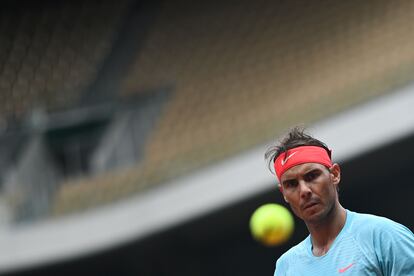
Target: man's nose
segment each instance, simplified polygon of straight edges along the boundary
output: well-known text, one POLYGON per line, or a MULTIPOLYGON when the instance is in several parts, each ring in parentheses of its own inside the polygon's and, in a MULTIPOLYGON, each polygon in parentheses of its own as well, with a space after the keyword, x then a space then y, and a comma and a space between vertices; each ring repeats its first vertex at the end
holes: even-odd
POLYGON ((303 198, 309 197, 311 195, 312 191, 310 188, 310 187, 306 181, 302 180, 300 180, 298 184, 300 191, 300 196, 303 198))

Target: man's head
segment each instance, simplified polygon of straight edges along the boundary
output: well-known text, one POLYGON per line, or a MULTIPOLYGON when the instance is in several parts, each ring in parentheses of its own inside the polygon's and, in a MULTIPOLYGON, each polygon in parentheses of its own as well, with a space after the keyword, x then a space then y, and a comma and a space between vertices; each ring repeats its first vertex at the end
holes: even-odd
POLYGON ((269 165, 271 164, 273 165, 277 157, 283 153, 284 153, 291 149, 302 146, 316 146, 325 149, 330 158, 331 156, 331 152, 327 145, 321 141, 305 133, 303 129, 298 127, 295 127, 289 132, 279 144, 269 149, 265 154, 265 158, 269 160, 269 165))
POLYGON ((279 180, 279 188, 286 202, 288 202, 295 214, 299 217, 310 223, 319 221, 325 217, 334 207, 339 205, 338 196, 338 186, 340 179, 340 169, 338 164, 331 163, 331 152, 326 144, 307 134, 301 128, 293 128, 287 135, 278 145, 270 149, 266 152, 265 156, 274 167, 277 176, 279 180))

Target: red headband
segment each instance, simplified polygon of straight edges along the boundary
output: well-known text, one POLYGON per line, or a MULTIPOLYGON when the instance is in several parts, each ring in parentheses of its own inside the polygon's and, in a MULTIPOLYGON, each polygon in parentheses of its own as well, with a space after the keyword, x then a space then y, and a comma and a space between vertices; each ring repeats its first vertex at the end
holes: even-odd
POLYGON ((300 147, 293 148, 279 155, 274 162, 274 166, 276 174, 280 182, 281 175, 289 169, 297 165, 305 163, 318 163, 328 167, 332 167, 332 162, 330 157, 328 153, 324 148, 317 146, 298 146, 300 147))

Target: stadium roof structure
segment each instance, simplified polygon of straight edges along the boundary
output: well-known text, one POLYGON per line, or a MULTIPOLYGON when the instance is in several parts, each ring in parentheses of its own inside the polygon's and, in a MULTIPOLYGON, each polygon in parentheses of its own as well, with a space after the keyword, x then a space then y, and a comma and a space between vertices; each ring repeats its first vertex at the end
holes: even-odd
MULTIPOLYGON (((275 189, 275 178, 269 173, 262 154, 270 144, 263 144, 255 148, 191 174, 173 180, 167 185, 157 186, 128 199, 112 204, 89 210, 85 212, 17 227, 11 226, 0 230, 0 273, 38 266, 98 252, 145 237, 151 234, 185 222, 200 216, 233 204, 264 191, 275 189)), ((309 128, 310 132, 328 144, 333 150, 333 160, 340 162, 347 161, 414 133, 414 117, 411 110, 414 105, 414 84, 394 92, 357 106, 316 123, 309 128)))

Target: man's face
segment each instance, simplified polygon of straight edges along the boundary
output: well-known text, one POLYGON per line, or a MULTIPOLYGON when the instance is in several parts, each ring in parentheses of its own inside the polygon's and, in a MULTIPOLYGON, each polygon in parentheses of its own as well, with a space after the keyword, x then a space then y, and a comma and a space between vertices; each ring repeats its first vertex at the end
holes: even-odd
POLYGON ((283 194, 284 198, 289 204, 293 212, 307 223, 314 223, 323 222, 323 221, 338 202, 337 187, 340 180, 340 169, 338 164, 335 164, 329 169, 322 165, 317 163, 306 163, 292 167, 283 174, 281 178, 280 189, 283 194))

